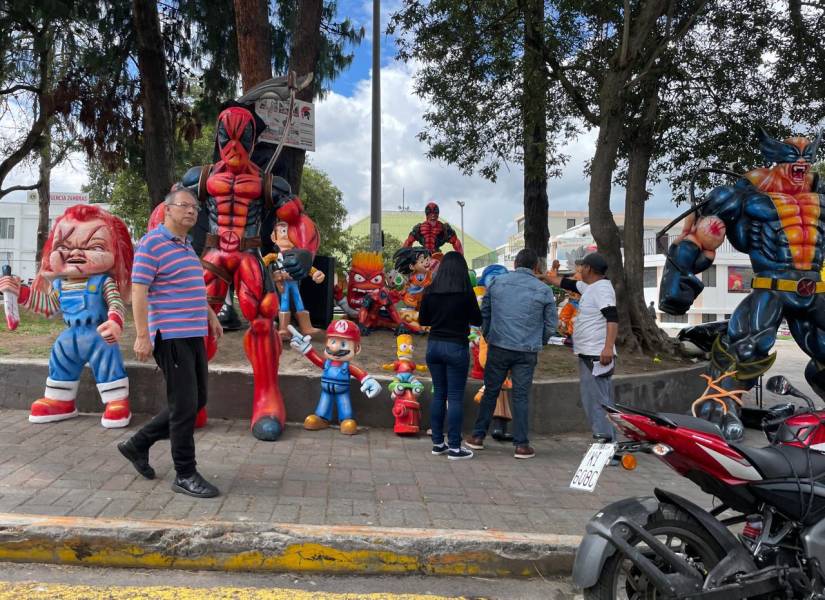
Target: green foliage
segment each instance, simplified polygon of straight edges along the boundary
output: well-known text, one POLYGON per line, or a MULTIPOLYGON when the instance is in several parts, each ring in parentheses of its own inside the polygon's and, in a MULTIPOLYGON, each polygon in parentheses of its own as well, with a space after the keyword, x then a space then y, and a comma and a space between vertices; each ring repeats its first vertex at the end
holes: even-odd
MULTIPOLYGON (((355 253, 372 251, 369 235, 363 236, 351 236, 349 239, 349 246, 345 254, 341 256, 336 256, 344 271, 348 270, 351 263, 352 257, 355 253)), ((396 251, 403 246, 403 242, 390 234, 384 233, 384 245, 382 251, 382 256, 384 263, 384 268, 387 273, 392 270, 394 265, 393 256, 396 251)))
MULTIPOLYGON (((135 166, 129 166, 117 170, 113 173, 108 171, 99 160, 87 160, 89 175, 89 184, 83 186, 83 191, 89 193, 93 201, 110 203, 112 212, 123 219, 129 227, 134 237, 138 238, 145 233, 151 209, 150 198, 142 169, 135 166)), ((213 162, 214 126, 203 127, 202 136, 188 143, 179 136, 175 153, 176 161, 175 172, 178 179, 192 166, 209 164, 213 162)))
POLYGON ((305 165, 303 170, 301 186, 301 198, 308 214, 315 222, 320 234, 321 240, 319 254, 330 256, 343 256, 348 252, 349 240, 344 229, 344 224, 347 214, 343 201, 343 194, 331 181, 326 173, 309 165, 305 165))
MULTIPOLYGON (((498 171, 509 162, 523 162, 524 137, 522 112, 525 88, 522 73, 524 50, 523 38, 524 20, 522 3, 515 0, 481 0, 471 4, 449 0, 434 0, 426 4, 413 0, 405 0, 390 21, 389 33, 398 33, 398 58, 416 63, 415 92, 428 101, 429 109, 424 113, 425 129, 417 136, 429 146, 428 156, 454 164, 468 175, 476 172, 495 182, 498 171)), ((546 103, 548 164, 551 176, 558 174, 558 168, 567 158, 556 151, 575 130, 573 122, 566 118, 566 104, 556 101, 546 103)), ((561 96, 560 90, 551 91, 550 97, 561 96)))
MULTIPOLYGON (((610 76, 625 77, 617 92, 625 109, 610 118, 621 120, 624 129, 617 180, 623 184, 627 157, 653 85, 656 134, 651 181, 666 176, 681 197, 685 181, 701 162, 745 170, 759 164, 758 147, 754 142, 756 125, 779 126, 770 132, 785 138, 788 122, 795 123, 794 131, 810 132, 825 114, 821 82, 825 74, 825 47, 816 39, 825 15, 825 8, 758 0, 720 0, 705 3, 694 0, 630 2, 627 16, 618 1, 554 0, 545 3, 546 71, 552 101, 547 105, 548 151, 552 166, 565 158, 554 154, 557 143, 576 133, 576 127, 599 127, 610 76), (635 56, 620 56, 625 21, 630 24, 630 42, 648 26, 647 40, 635 56), (650 23, 641 23, 640 14, 658 6, 658 17, 650 23)), ((433 1, 404 0, 390 21, 390 32, 399 34, 399 59, 416 62, 415 92, 430 103, 420 138, 429 145, 429 156, 451 162, 467 173, 476 170, 489 179, 509 160, 520 161, 523 81, 520 68, 524 54, 522 4, 515 0, 433 1)))
POLYGON ((111 212, 125 221, 135 239, 139 239, 146 231, 150 212, 150 199, 147 185, 142 173, 132 169, 124 169, 119 171, 114 175, 110 203, 111 212))

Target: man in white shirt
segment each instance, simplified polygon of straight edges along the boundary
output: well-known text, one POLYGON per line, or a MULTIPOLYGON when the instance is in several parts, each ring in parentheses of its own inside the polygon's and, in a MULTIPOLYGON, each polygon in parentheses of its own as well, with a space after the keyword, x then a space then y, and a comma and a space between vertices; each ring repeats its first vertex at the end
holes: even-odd
POLYGON ((579 357, 580 389, 582 405, 591 427, 594 439, 611 443, 616 437, 616 430, 608 419, 602 405, 614 406, 614 399, 611 379, 615 368, 615 343, 618 331, 618 317, 615 292, 611 282, 606 278, 607 262, 601 254, 591 253, 575 263, 580 267, 581 281, 559 276, 553 271, 546 276, 549 282, 568 291, 580 293, 579 310, 574 322, 573 341, 574 353, 579 357))

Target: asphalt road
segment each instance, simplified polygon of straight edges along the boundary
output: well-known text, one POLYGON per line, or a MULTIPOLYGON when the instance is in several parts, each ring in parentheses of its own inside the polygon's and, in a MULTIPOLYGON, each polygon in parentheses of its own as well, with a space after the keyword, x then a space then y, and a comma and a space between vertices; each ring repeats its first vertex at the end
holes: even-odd
POLYGON ((111 569, 103 569, 32 564, 0 563, 0 600, 119 600, 123 599, 160 600, 205 600, 218 599, 249 600, 438 600, 451 598, 518 600, 572 600, 579 597, 569 580, 511 580, 470 577, 457 578, 413 576, 395 577, 320 576, 313 575, 267 574, 111 569))

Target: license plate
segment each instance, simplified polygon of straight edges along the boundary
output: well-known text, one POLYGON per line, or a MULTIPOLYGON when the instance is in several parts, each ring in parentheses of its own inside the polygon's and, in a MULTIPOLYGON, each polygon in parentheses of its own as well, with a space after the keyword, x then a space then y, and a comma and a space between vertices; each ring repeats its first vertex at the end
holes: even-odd
POLYGON ((605 443, 603 444, 592 444, 588 450, 584 458, 580 464, 571 482, 570 487, 575 489, 593 492, 602 471, 614 455, 616 450, 616 443, 605 443))

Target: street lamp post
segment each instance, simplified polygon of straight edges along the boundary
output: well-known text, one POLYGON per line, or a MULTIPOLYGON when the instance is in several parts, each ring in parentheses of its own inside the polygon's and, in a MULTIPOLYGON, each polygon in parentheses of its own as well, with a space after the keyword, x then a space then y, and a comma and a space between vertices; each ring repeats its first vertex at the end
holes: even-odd
POLYGON ((461 218, 460 216, 461 223, 461 242, 463 247, 465 246, 464 231, 463 213, 463 209, 465 205, 465 202, 460 200, 456 202, 460 207, 461 218))
POLYGON ((373 36, 372 59, 372 136, 371 159, 371 210, 370 243, 372 251, 378 252, 382 251, 381 220, 381 126, 380 101, 380 0, 373 0, 373 36))

